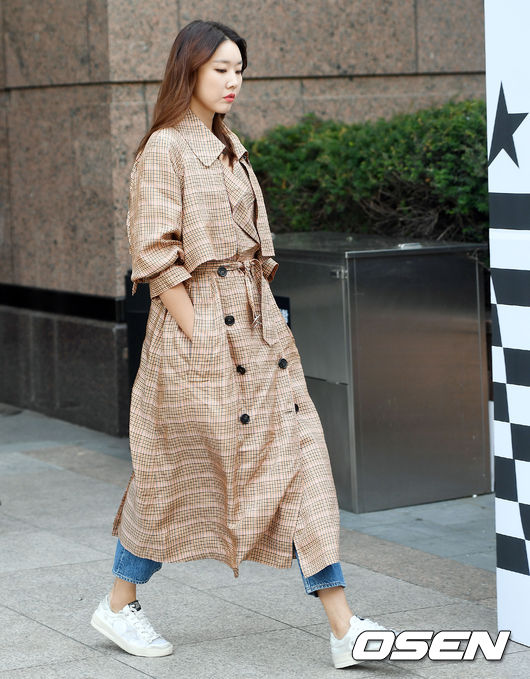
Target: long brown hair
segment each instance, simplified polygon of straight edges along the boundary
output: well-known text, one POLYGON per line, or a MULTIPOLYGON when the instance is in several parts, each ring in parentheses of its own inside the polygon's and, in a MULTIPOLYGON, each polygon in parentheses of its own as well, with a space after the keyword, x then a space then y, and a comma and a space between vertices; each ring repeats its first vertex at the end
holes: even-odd
MULTIPOLYGON (((242 61, 242 72, 247 68, 247 50, 246 41, 226 25, 213 21, 194 20, 181 29, 172 45, 154 109, 151 127, 142 139, 134 154, 135 158, 143 149, 152 133, 159 129, 175 125, 184 115, 190 104, 193 91, 197 81, 198 69, 210 59, 220 44, 228 39, 237 44, 241 53, 242 61)), ((229 163, 232 164, 236 157, 231 140, 222 130, 220 123, 226 114, 216 112, 213 117, 212 132, 227 146, 229 163)))

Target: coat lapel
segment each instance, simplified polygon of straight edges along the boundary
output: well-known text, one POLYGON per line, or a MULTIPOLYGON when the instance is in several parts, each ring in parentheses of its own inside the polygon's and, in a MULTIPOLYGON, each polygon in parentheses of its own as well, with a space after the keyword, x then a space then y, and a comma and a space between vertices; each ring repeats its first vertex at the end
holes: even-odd
POLYGON ((261 251, 264 256, 274 256, 275 253, 272 240, 265 204, 259 183, 251 165, 247 158, 243 156, 240 161, 246 168, 253 188, 256 199, 257 212, 256 219, 256 226, 259 236, 261 244, 261 251))
MULTIPOLYGON (((189 106, 184 116, 175 126, 195 154, 207 168, 215 166, 215 173, 225 188, 222 173, 222 164, 218 157, 225 148, 225 144, 214 134, 192 110, 189 106)), ((231 140, 239 160, 247 170, 256 200, 256 228, 263 256, 267 257, 275 254, 263 197, 259 184, 248 158, 248 152, 235 133, 234 134, 222 119, 221 126, 231 140)), ((249 233, 254 239, 256 234, 249 233)))
MULTIPOLYGON (((223 166, 224 175, 232 208, 234 221, 254 240, 259 243, 260 242, 259 235, 253 221, 249 216, 254 214, 254 203, 255 199, 253 190, 249 190, 250 186, 248 182, 243 183, 236 173, 223 166)), ((241 166, 240 171, 245 173, 245 169, 241 166)))
MULTIPOLYGON (((184 138, 194 153, 201 161, 205 165, 209 167, 219 156, 225 148, 225 144, 218 138, 189 107, 184 116, 175 126, 176 128, 184 138)), ((238 159, 248 152, 239 139, 226 125, 221 119, 221 126, 232 142, 238 159)))

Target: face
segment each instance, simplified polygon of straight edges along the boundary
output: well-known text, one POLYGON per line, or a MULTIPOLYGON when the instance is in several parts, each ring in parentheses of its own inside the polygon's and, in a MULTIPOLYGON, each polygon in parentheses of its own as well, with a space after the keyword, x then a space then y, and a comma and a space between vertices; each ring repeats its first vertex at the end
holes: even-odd
POLYGON ((226 95, 235 95, 236 100, 242 86, 242 60, 240 51, 237 45, 230 40, 225 40, 219 46, 208 62, 199 67, 198 77, 192 97, 191 108, 210 128, 214 113, 227 113, 231 110, 234 99, 225 99, 226 95))

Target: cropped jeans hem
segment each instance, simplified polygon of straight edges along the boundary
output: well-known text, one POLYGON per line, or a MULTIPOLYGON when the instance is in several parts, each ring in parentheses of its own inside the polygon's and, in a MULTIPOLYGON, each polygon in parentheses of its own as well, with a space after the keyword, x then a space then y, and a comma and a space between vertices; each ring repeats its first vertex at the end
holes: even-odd
POLYGON ((158 571, 162 568, 162 563, 150 559, 137 556, 125 549, 118 538, 112 572, 115 576, 121 579, 134 584, 143 584, 147 583, 154 573, 158 571))
MULTIPOLYGON (((154 573, 162 569, 162 562, 155 561, 147 558, 137 556, 125 549, 118 538, 112 572, 118 578, 134 584, 144 584, 148 582, 154 573)), ((293 547, 306 593, 313 596, 318 597, 318 590, 338 586, 346 587, 340 562, 336 562, 327 566, 323 569, 308 577, 304 576, 299 563, 297 552, 293 542, 293 547)))
POLYGON ((293 543, 294 551, 298 564, 306 593, 313 596, 318 597, 318 590, 338 586, 346 587, 346 584, 340 562, 336 562, 327 566, 323 569, 312 575, 307 577, 303 575, 300 565, 296 548, 293 543))
MULTIPOLYGON (((305 589, 308 594, 316 594, 316 590, 322 589, 329 588, 337 586, 341 586, 345 587, 345 583, 340 581, 337 581, 324 584, 318 584, 310 586, 305 586, 305 589)), ((306 585, 305 581, 303 585, 306 585)))

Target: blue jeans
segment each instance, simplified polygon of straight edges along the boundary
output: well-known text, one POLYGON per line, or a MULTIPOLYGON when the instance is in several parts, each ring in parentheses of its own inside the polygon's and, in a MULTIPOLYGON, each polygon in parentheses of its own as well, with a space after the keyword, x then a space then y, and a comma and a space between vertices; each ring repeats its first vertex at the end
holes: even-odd
MULTIPOLYGON (((146 558, 136 556, 124 548, 118 537, 112 573, 123 580, 137 584, 145 584, 155 572, 161 569, 163 563, 146 558)), ((306 593, 318 597, 317 590, 337 586, 346 586, 340 562, 336 562, 328 566, 309 577, 304 576, 300 566, 296 549, 293 544, 294 549, 306 593)))

